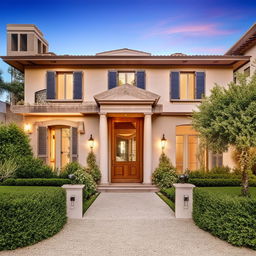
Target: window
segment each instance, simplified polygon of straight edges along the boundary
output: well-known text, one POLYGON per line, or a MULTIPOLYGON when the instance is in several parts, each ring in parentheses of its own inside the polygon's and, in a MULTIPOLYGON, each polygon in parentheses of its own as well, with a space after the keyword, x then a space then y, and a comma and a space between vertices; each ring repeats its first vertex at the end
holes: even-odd
POLYGON ((42 41, 38 40, 38 53, 41 54, 41 42, 42 41))
POLYGON ((223 165, 223 154, 219 154, 215 153, 217 154, 212 154, 212 168, 218 167, 222 167, 223 165))
POLYGON ((191 100, 195 99, 195 73, 180 73, 180 99, 183 100, 191 100))
MULTIPOLYGON (((189 125, 186 125, 182 126, 177 126, 176 129, 176 167, 179 172, 183 172, 187 169, 191 170, 195 170, 200 168, 200 159, 199 142, 198 133, 191 128, 193 127, 189 125)), ((204 156, 203 154, 202 159, 204 156)))
POLYGON ((135 85, 135 72, 118 72, 118 86, 120 86, 126 84, 135 85))
POLYGON ((250 75, 250 67, 246 67, 248 68, 244 69, 244 75, 247 77, 251 76, 250 75))
POLYGON ((18 34, 11 34, 11 50, 14 51, 18 51, 18 34))
POLYGON ((27 34, 20 34, 20 51, 27 51, 27 34))
POLYGON ((46 53, 46 45, 43 44, 43 53, 46 53))
POLYGON ((73 99, 73 73, 57 73, 56 86, 56 91, 57 99, 67 100, 69 99, 73 99))

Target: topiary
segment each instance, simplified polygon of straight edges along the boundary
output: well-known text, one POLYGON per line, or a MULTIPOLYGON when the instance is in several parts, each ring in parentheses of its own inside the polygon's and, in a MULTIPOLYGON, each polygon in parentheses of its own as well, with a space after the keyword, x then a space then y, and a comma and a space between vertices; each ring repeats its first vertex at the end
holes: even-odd
POLYGON ((97 186, 93 178, 90 174, 85 171, 81 169, 80 169, 75 172, 74 173, 74 178, 73 183, 76 184, 83 184, 85 185, 84 189, 84 193, 83 194, 85 199, 87 199, 91 197, 91 196, 97 192, 97 186))
POLYGON ((92 175, 93 178, 96 183, 99 183, 101 178, 101 173, 99 167, 96 162, 96 157, 94 153, 92 152, 90 152, 87 157, 87 165, 88 165, 86 169, 87 172, 92 175))
POLYGON ((154 184, 156 184, 158 187, 162 189, 171 187, 173 184, 173 183, 177 182, 178 176, 177 178, 176 170, 171 163, 169 158, 164 154, 166 153, 162 153, 159 159, 159 165, 155 170, 152 176, 152 180, 154 184))

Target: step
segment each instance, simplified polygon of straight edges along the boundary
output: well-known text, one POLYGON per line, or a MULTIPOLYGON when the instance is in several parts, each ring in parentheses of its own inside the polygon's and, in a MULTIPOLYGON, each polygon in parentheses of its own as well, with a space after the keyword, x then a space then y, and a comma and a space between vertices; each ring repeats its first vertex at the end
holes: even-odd
POLYGON ((109 185, 98 185, 98 186, 97 190, 100 192, 131 192, 129 193, 136 192, 158 192, 159 190, 156 186, 152 185, 136 184, 111 184, 109 185))

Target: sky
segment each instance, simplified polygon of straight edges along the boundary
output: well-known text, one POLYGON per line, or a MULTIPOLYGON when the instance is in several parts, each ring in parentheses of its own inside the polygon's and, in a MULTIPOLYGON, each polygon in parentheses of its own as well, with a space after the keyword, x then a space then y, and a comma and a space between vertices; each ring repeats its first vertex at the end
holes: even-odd
MULTIPOLYGON (((177 52, 188 54, 224 54, 256 21, 256 1, 204 0, 191 1, 183 0, 108 0, 41 0, 0 0, 0 56, 6 55, 6 24, 36 24, 49 42, 49 50, 58 54, 93 54, 104 51, 122 48, 128 48, 145 51, 154 54, 169 54, 177 52)), ((4 80, 9 81, 10 77, 7 71, 8 66, 0 60, 0 69, 3 73, 4 80)))

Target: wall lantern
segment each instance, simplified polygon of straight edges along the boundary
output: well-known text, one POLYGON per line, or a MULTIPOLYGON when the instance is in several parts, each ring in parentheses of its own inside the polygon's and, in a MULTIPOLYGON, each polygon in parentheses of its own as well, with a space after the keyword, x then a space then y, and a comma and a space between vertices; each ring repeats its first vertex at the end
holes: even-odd
POLYGON ((30 123, 26 123, 25 125, 24 123, 24 131, 29 134, 33 133, 32 132, 32 125, 30 123))
POLYGON ((94 147, 94 140, 92 136, 92 135, 91 133, 89 140, 88 138, 89 146, 91 149, 92 151, 94 147))
POLYGON ((166 140, 164 133, 161 140, 161 146, 162 150, 164 150, 166 145, 167 139, 166 140))

